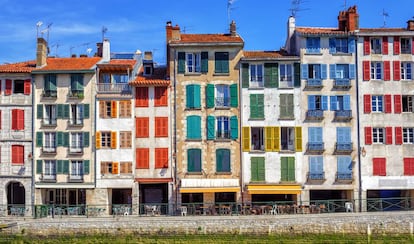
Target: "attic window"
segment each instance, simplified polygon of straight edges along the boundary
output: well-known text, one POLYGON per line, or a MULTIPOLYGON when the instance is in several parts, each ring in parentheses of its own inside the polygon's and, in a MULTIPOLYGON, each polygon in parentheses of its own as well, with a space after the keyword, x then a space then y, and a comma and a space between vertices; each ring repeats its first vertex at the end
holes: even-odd
POLYGON ((145 67, 144 68, 144 75, 151 75, 152 73, 152 67, 151 66, 147 66, 145 67))

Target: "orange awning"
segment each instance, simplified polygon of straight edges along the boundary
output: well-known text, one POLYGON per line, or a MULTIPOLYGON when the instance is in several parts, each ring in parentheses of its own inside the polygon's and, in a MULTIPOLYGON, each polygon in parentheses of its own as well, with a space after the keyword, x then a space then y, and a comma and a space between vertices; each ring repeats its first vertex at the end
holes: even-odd
POLYGON ((225 192, 238 192, 240 191, 240 187, 198 187, 200 188, 196 187, 189 188, 189 187, 187 188, 180 188, 180 193, 206 193, 225 192))
POLYGON ((249 194, 300 194, 301 192, 301 186, 299 185, 248 185, 247 188, 249 194))

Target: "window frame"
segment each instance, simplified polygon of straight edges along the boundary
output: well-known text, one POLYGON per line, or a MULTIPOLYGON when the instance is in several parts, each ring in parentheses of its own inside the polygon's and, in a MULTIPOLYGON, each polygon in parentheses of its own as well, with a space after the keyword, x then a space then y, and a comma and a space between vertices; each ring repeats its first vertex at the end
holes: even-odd
POLYGON ((371 95, 371 112, 376 113, 383 113, 384 111, 384 96, 382 95, 371 95))
POLYGON ((12 165, 24 165, 25 162, 24 159, 25 148, 24 145, 11 145, 11 161, 12 165))
POLYGON ((120 142, 120 148, 132 148, 132 131, 121 131, 119 132, 120 142))
POLYGON ((102 131, 100 132, 101 136, 101 147, 99 148, 106 149, 110 149, 111 147, 111 131, 102 131))
POLYGON ((201 73, 201 52, 186 52, 185 55, 186 73, 201 73))
POLYGON ((57 134, 56 132, 46 131, 45 133, 44 131, 44 135, 43 150, 45 152, 56 152, 57 142, 57 134))
POLYGON ((371 61, 370 64, 370 79, 373 80, 383 80, 384 76, 383 72, 384 68, 383 67, 383 63, 378 61, 371 61))
POLYGON ((263 88, 264 86, 264 64, 262 63, 249 63, 249 87, 252 88, 263 88), (260 75, 261 73, 261 77, 260 75))
POLYGON ((282 82, 287 85, 283 86, 284 87, 289 88, 293 88, 294 86, 294 65, 291 63, 279 63, 279 82, 282 82), (290 80, 289 78, 290 76, 290 80))
POLYGON ((214 69, 215 74, 227 74, 229 73, 230 59, 229 52, 215 52, 215 71, 214 69))
POLYGON ((69 141, 69 152, 74 153, 79 153, 83 152, 83 146, 84 148, 83 142, 84 138, 83 132, 70 132, 69 135, 70 140, 69 141))
POLYGON ((370 53, 373 54, 382 54, 382 39, 378 37, 372 37, 374 38, 370 38, 370 53))
POLYGON ((132 114, 132 107, 131 100, 122 100, 120 101, 119 102, 119 118, 130 118, 132 114))
POLYGON ((73 177, 83 177, 84 173, 84 169, 83 162, 84 164, 83 160, 70 160, 70 176, 73 177))
POLYGON ((401 37, 400 40, 400 53, 403 54, 411 54, 412 52, 411 46, 412 44, 411 38, 409 38, 401 37))
POLYGON ((218 84, 216 85, 215 86, 215 107, 225 108, 229 108, 230 106, 230 98, 231 100, 230 91, 230 85, 222 84, 218 84))
POLYGON ((403 137, 403 144, 414 144, 414 128, 410 127, 403 127, 402 131, 403 137))
POLYGON ((400 72, 400 76, 401 80, 412 80, 413 74, 412 75, 413 63, 411 62, 404 62, 404 61, 400 63, 401 68, 400 72))
POLYGON ((348 38, 335 38, 335 45, 336 53, 348 53, 349 51, 349 47, 348 42, 349 42, 348 38))
POLYGON ((230 139, 231 130, 230 121, 230 117, 226 116, 217 116, 216 119, 216 139, 230 139), (227 122, 227 126, 226 124, 227 122))
POLYGON ((71 125, 83 125, 84 115, 84 108, 83 104, 70 104, 70 116, 69 118, 71 125))
POLYGON ((385 128, 373 127, 372 130, 372 143, 375 144, 385 144, 385 128))

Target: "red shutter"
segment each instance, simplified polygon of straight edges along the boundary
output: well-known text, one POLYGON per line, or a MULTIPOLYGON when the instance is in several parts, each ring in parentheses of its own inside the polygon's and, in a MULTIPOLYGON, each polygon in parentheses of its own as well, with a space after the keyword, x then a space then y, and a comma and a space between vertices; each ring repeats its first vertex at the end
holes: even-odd
POLYGON ((18 130, 24 130, 24 110, 17 110, 19 111, 18 113, 17 124, 18 130))
POLYGON ((371 111, 371 95, 365 94, 364 97, 364 113, 370 113, 371 111))
POLYGON ((17 109, 13 109, 12 112, 12 130, 17 130, 17 122, 18 124, 17 120, 18 121, 17 117, 18 111, 17 109))
POLYGON ((373 175, 380 176, 386 176, 386 159, 384 158, 373 158, 373 175))
POLYGON ((18 145, 12 145, 12 164, 23 164, 24 162, 24 146, 18 145))
POLYGON ((398 114, 402 112, 401 99, 401 95, 394 95, 394 113, 398 114))
POLYGON ((384 144, 390 144, 394 143, 392 141, 392 127, 388 127, 384 128, 386 129, 386 143, 384 144))
MULTIPOLYGON (((0 131, 2 128, 2 110, 0 110, 0 131)), ((0 85, 1 87, 1 83, 0 85)), ((0 156, 1 156, 1 155, 0 154, 0 156)))
POLYGON ((385 106, 385 113, 391 113, 392 111, 392 99, 390 94, 386 94, 385 96, 384 94, 385 106))
POLYGON ((148 107, 148 103, 149 99, 148 94, 148 87, 137 87, 136 89, 136 93, 135 106, 138 107, 148 107))
POLYGON ((365 81, 369 81, 370 79, 370 61, 363 61, 363 80, 365 81))
POLYGON ((370 53, 370 41, 369 37, 364 37, 364 55, 369 55, 370 53))
POLYGON ((372 128, 370 127, 365 127, 365 144, 367 145, 371 145, 372 143, 372 128))
POLYGON ((404 175, 414 175, 414 158, 404 158, 404 175))
POLYGON ((11 95, 12 93, 12 80, 8 79, 6 80, 5 95, 11 95))
POLYGON ((400 41, 399 37, 394 37, 393 47, 393 51, 394 55, 399 55, 400 53, 400 41))
POLYGON ((168 88, 166 87, 155 87, 155 91, 154 106, 166 106, 168 105, 167 100, 168 88))
POLYGON ((383 37, 382 50, 382 54, 387 55, 388 53, 388 37, 383 37))
POLYGON ((397 145, 401 145, 402 143, 402 127, 395 127, 395 144, 397 145))
POLYGON ((141 118, 136 118, 136 138, 147 138, 149 135, 149 118, 147 117, 139 117, 141 118))
POLYGON ((155 168, 168 168, 168 148, 155 148, 155 168))
POLYGON ((384 79, 385 81, 389 81, 390 79, 390 61, 384 61, 384 79))
POLYGON ((30 95, 31 91, 31 81, 30 79, 26 79, 24 82, 24 94, 26 95, 30 95))
POLYGON ((149 167, 149 148, 137 148, 136 151, 136 168, 139 169, 148 169, 149 167))
POLYGON ((399 81, 401 78, 401 68, 400 61, 393 61, 393 77, 394 75, 393 80, 395 81, 399 81))

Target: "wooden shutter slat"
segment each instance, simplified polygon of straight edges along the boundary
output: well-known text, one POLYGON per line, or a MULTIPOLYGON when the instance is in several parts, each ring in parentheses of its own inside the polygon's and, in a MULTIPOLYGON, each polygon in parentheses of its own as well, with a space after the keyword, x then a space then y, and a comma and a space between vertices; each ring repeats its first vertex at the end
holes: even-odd
POLYGON ((383 62, 384 66, 384 79, 385 81, 389 81, 391 79, 390 74, 391 73, 390 66, 390 61, 385 61, 383 62))
POLYGON ((117 132, 115 131, 111 131, 111 147, 112 149, 116 149, 117 147, 117 132))
POLYGON ((95 137, 95 141, 96 141, 95 145, 96 149, 100 149, 101 147, 101 132, 99 131, 97 131, 95 137))
POLYGON ((372 127, 365 127, 365 144, 367 145, 371 145, 372 143, 372 127))
POLYGON ((391 113, 392 111, 392 103, 391 96, 390 94, 386 94, 385 96, 384 94, 385 109, 385 113, 391 113))
POLYGON ((111 116, 112 118, 116 118, 117 117, 118 109, 117 105, 117 101, 111 101, 111 116))
POLYGON ((367 94, 365 94, 364 97, 364 113, 371 113, 371 95, 367 94))
POLYGON ((364 37, 364 41, 363 45, 364 51, 364 55, 369 55, 370 53, 370 38, 368 37, 364 37))
POLYGON ((370 61, 365 61, 367 60, 363 61, 363 81, 369 81, 370 79, 370 61))
POLYGON ((383 38, 382 49, 382 54, 387 55, 388 55, 388 36, 384 36, 383 38))
POLYGON ((394 39, 393 42, 393 51, 394 55, 399 55, 400 53, 400 41, 399 37, 396 36, 392 39, 394 39))
POLYGON ((31 91, 31 81, 30 79, 26 79, 24 82, 24 95, 30 95, 31 91))
POLYGON ((401 80, 401 65, 400 61, 396 60, 397 61, 393 61, 393 79, 394 81, 398 81, 401 80))
POLYGON ((302 128, 300 127, 295 127, 295 148, 297 152, 301 152, 302 150, 302 128))
POLYGON ((250 127, 243 127, 242 130, 242 135, 243 141, 242 139, 243 145, 243 151, 247 152, 250 151, 250 145, 251 147, 250 138, 250 127))
POLYGON ((402 127, 395 127, 395 144, 398 145, 402 145, 403 141, 402 134, 402 127))
POLYGON ((392 144, 392 127, 387 127, 385 128, 386 130, 385 129, 386 136, 386 144, 392 144))
POLYGON ((5 89, 5 93, 3 94, 7 95, 11 95, 12 93, 12 80, 8 79, 6 79, 5 89))

